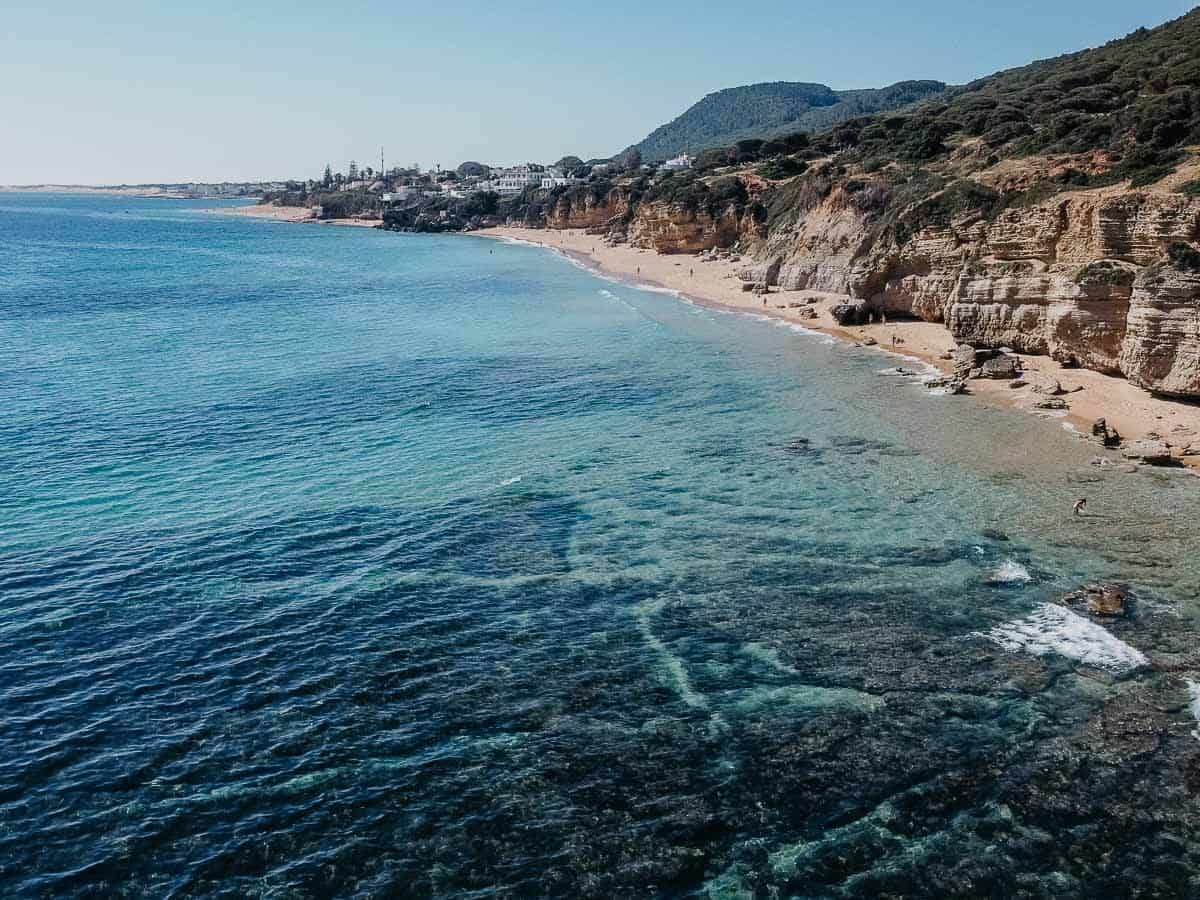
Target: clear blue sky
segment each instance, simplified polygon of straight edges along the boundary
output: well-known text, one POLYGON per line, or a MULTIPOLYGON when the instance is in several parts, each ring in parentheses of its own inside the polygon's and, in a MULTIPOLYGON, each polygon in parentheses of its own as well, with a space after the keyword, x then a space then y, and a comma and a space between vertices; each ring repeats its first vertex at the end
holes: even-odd
POLYGON ((710 5, 696 0, 614 1, 583 4, 508 1, 493 3, 276 2, 213 0, 195 3, 74 0, 23 6, 6 9, 0 34, 0 184, 153 182, 317 176, 327 159, 337 168, 376 161, 382 143, 389 164, 550 161, 562 155, 608 156, 644 136, 710 91, 741 84, 777 80, 822 82, 837 88, 871 87, 916 77, 959 83, 1027 61, 1089 46, 1183 15, 1194 3, 1114 0, 966 3, 961 0, 858 0, 813 4, 788 0, 710 5))

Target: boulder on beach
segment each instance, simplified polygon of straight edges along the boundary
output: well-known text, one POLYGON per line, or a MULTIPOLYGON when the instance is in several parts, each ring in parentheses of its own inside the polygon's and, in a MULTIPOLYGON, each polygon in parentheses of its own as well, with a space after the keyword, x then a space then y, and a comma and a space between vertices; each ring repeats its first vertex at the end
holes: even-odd
POLYGON ((1133 442, 1120 451, 1125 458, 1152 465, 1172 465, 1176 463, 1172 453, 1171 445, 1156 435, 1148 435, 1144 438, 1133 442))
POLYGON ((993 379, 1011 380, 1017 377, 1020 373, 1019 361, 1016 357, 1005 354, 999 354, 984 361, 979 367, 980 373, 979 377, 993 379))
POLYGON ((1119 446, 1121 442, 1121 435, 1114 429, 1110 429, 1105 418, 1098 418, 1093 422, 1092 429, 1092 436, 1098 438, 1105 447, 1114 448, 1119 446))
POLYGON ((839 303, 833 306, 830 311, 832 316, 839 325, 854 325, 863 324, 867 318, 867 310, 865 302, 857 301, 839 303))
POLYGON ((966 344, 958 346, 953 352, 954 370, 956 377, 967 378, 976 367, 977 355, 975 348, 966 344))
POLYGON ((1060 398, 1054 397, 1037 402, 1034 406, 1035 409, 1042 410, 1067 410, 1070 408, 1068 403, 1060 398))

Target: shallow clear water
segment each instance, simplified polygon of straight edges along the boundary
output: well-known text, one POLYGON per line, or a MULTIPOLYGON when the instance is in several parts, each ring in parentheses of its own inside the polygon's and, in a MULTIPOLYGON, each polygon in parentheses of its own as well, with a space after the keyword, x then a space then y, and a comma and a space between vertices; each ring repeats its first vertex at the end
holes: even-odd
POLYGON ((434 237, 257 222, 198 213, 189 202, 11 194, 0 197, 0 887, 5 895, 518 896, 1010 896, 1185 895, 1198 889, 1200 750, 1187 680, 1197 674, 1200 480, 1089 465, 1098 452, 1055 422, 927 393, 918 381, 881 374, 894 358, 602 280, 543 250, 460 236, 434 237), (1043 605, 1097 578, 1128 580, 1139 598, 1134 618, 1103 627, 1043 605), (1069 515, 1082 494, 1092 516, 1069 515))

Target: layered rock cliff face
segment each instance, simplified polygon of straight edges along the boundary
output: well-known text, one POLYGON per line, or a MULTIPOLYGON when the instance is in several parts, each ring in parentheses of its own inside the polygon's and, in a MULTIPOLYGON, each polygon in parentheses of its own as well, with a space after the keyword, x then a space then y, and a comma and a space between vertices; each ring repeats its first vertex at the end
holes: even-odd
MULTIPOLYGON (((543 204, 532 202, 522 209, 520 219, 527 226, 555 229, 582 229, 663 253, 693 253, 720 247, 729 247, 740 241, 758 241, 766 235, 762 219, 763 207, 750 200, 751 192, 743 188, 736 199, 711 198, 706 190, 699 190, 681 199, 664 200, 644 197, 627 182, 601 191, 592 189, 572 190, 553 197, 543 204)), ((757 182, 748 178, 754 192, 761 189, 757 182)))
POLYGON ((1062 194, 1032 207, 1009 209, 990 216, 970 211, 948 222, 923 226, 901 240, 902 229, 883 230, 872 208, 843 185, 835 185, 822 197, 801 198, 757 247, 754 263, 742 275, 747 280, 847 294, 856 299, 856 315, 884 312, 945 323, 959 341, 982 347, 1010 347, 1023 352, 1049 354, 1060 361, 1123 376, 1144 387, 1166 395, 1200 397, 1200 276, 1165 264, 1169 247, 1200 242, 1200 201, 1172 193, 1107 189, 1062 194))
POLYGON ((581 192, 562 195, 545 209, 545 226, 554 229, 608 229, 616 226, 626 218, 630 211, 630 195, 628 190, 617 187, 598 195, 592 192, 581 192))
POLYGON ((626 233, 629 243, 635 246, 653 249, 661 253, 694 253, 718 247, 723 248, 732 246, 744 238, 761 238, 762 233, 753 211, 748 212, 730 204, 714 212, 706 209, 690 209, 679 204, 648 203, 639 205, 626 233))

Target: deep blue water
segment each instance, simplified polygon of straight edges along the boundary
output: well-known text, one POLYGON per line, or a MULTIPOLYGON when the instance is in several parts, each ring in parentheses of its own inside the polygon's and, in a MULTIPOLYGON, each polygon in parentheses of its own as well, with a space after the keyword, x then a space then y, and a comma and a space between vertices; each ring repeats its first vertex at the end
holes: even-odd
POLYGON ((0 193, 0 894, 7 896, 1128 896, 1186 896, 1200 891, 1200 747, 1187 684, 1198 672, 1200 482, 1191 477, 1090 465, 1097 451, 1051 421, 930 394, 915 380, 882 375, 888 356, 599 279, 541 249, 461 236, 434 237, 251 221, 198 212, 194 202, 0 193), (1066 591, 1100 577, 1132 583, 1137 615, 1106 627, 1044 611, 1066 591), (1071 502, 1086 493, 1091 517, 1073 520, 1071 502))

